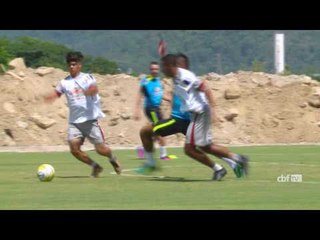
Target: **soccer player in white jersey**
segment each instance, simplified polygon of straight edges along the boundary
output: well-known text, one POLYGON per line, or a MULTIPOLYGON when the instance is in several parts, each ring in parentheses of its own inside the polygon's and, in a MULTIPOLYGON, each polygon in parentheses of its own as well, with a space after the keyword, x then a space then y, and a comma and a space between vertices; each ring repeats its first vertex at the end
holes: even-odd
POLYGON ((95 78, 92 75, 81 72, 83 55, 79 52, 71 52, 66 55, 66 61, 68 65, 70 75, 60 81, 53 92, 44 97, 46 102, 51 103, 63 94, 66 96, 69 109, 69 118, 68 139, 70 151, 75 158, 92 167, 91 177, 98 177, 99 173, 104 169, 100 165, 90 158, 86 153, 81 150, 81 146, 86 138, 95 146, 95 149, 98 154, 108 157, 111 164, 117 174, 121 174, 121 168, 119 163, 109 147, 105 143, 104 134, 97 120, 105 116, 101 110, 100 105, 100 98, 98 94, 98 89, 95 78))
POLYGON ((176 56, 172 54, 168 54, 161 59, 162 67, 162 72, 167 76, 173 78, 174 88, 174 92, 181 100, 181 111, 189 112, 192 114, 191 121, 188 127, 184 149, 186 154, 214 170, 213 180, 220 181, 227 173, 226 169, 203 155, 197 148, 204 152, 212 154, 227 162, 232 168, 238 163, 244 168, 244 174, 248 174, 248 157, 230 152, 227 148, 216 144, 212 142, 211 127, 211 120, 217 120, 214 109, 215 102, 210 89, 205 82, 198 79, 191 71, 177 67, 176 56))

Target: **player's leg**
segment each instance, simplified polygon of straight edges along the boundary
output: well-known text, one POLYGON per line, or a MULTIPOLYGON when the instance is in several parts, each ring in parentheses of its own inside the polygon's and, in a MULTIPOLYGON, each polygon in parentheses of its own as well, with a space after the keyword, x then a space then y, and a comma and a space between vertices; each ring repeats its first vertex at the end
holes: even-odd
POLYGON ((192 120, 188 127, 186 138, 185 150, 186 154, 209 167, 213 169, 214 173, 213 180, 220 180, 228 173, 220 164, 216 163, 209 158, 203 156, 206 154, 200 154, 196 147, 200 147, 208 145, 212 143, 212 138, 210 130, 207 125, 207 119, 211 117, 206 115, 211 113, 204 112, 200 114, 192 114, 192 120))
POLYGON ((145 126, 141 128, 140 132, 140 136, 143 146, 145 150, 145 151, 149 152, 153 152, 154 148, 153 137, 153 124, 150 123, 145 126))
POLYGON ((154 151, 153 132, 153 126, 151 123, 141 128, 140 132, 140 136, 145 152, 145 158, 146 160, 143 166, 136 171, 139 173, 145 173, 145 170, 150 169, 150 170, 155 169, 156 165, 156 161, 154 157, 154 151))
MULTIPOLYGON (((170 119, 164 119, 160 120, 157 124, 154 125, 153 132, 154 136, 159 137, 161 137, 164 141, 164 137, 166 136, 173 135, 177 133, 183 133, 185 134, 187 127, 188 124, 182 124, 186 121, 180 121, 173 118, 168 118, 170 119)), ((166 151, 163 151, 162 150, 160 159, 165 160, 169 160, 173 159, 171 157, 167 155, 166 151)), ((161 152, 161 148, 160 146, 160 150, 161 152)))
MULTIPOLYGON (((160 109, 161 108, 153 108, 148 110, 148 115, 154 125, 158 124, 159 122, 163 120, 162 115, 160 109)), ((155 136, 155 138, 157 141, 160 147, 160 159, 165 160, 169 160, 166 148, 166 144, 165 139, 161 136, 155 136)))
POLYGON ((198 150, 194 145, 190 144, 185 144, 184 149, 185 154, 203 164, 207 166, 212 169, 214 166, 214 162, 204 153, 198 150))
POLYGON ((238 178, 242 177, 245 173, 244 171, 244 167, 242 163, 241 156, 230 152, 228 149, 222 146, 212 143, 213 144, 200 148, 205 152, 211 154, 224 161, 232 168, 235 174, 238 178))
MULTIPOLYGON (((153 137, 156 136, 166 136, 174 134, 178 132, 178 130, 176 126, 175 127, 176 121, 173 119, 165 119, 160 121, 156 124, 154 126, 153 124, 149 124, 141 128, 140 133, 140 137, 144 147, 145 151, 146 162, 144 164, 144 168, 154 168, 156 165, 156 161, 154 157, 154 146, 153 137)), ((138 172, 144 173, 143 172, 143 171, 139 169, 138 172)))
MULTIPOLYGON (((137 151, 138 157, 142 159, 146 158, 145 151, 146 147, 144 146, 147 146, 147 152, 149 152, 153 151, 153 143, 154 140, 152 135, 152 131, 153 117, 151 114, 152 109, 148 107, 145 107, 143 110, 145 115, 150 122, 151 123, 146 126, 142 127, 140 130, 140 137, 142 141, 143 145, 142 147, 137 147, 137 151), (152 143, 151 145, 150 140, 151 138, 152 143), (151 149, 152 147, 152 150, 149 149, 151 149)), ((150 154, 147 153, 147 154, 150 159, 150 154)))
MULTIPOLYGON (((213 163, 210 159, 205 153, 200 150, 197 149, 194 145, 190 144, 186 144, 184 150, 185 150, 185 154, 197 160, 203 164, 211 168, 213 168, 213 163)), ((180 124, 182 133, 185 132, 186 135, 187 129, 183 126, 185 126, 185 122, 183 122, 179 121, 182 123, 180 124)))
POLYGON ((237 177, 241 177, 245 171, 245 164, 241 155, 235 154, 231 152, 225 147, 215 144, 212 141, 211 128, 211 115, 210 110, 208 110, 201 115, 201 117, 198 122, 201 127, 200 131, 199 131, 201 135, 201 129, 204 136, 204 137, 200 143, 200 148, 207 153, 211 154, 221 159, 227 163, 233 170, 237 177))
POLYGON ((104 156, 108 157, 110 163, 113 167, 116 173, 119 174, 121 173, 121 167, 116 157, 112 152, 112 150, 105 144, 105 140, 103 131, 97 120, 92 120, 94 121, 88 121, 86 122, 86 126, 83 127, 83 131, 85 135, 89 140, 92 144, 94 144, 96 152, 101 155, 104 156))
POLYGON ((103 156, 105 156, 109 158, 109 161, 111 165, 112 165, 114 169, 117 174, 121 174, 121 166, 118 160, 117 161, 117 157, 113 154, 111 149, 104 143, 98 143, 94 145, 97 153, 103 156))
POLYGON ((169 160, 166 147, 166 143, 164 137, 158 136, 155 137, 155 138, 157 141, 160 147, 159 146, 160 150, 160 159, 165 160, 169 160))
POLYGON ((91 166, 94 162, 86 153, 81 150, 81 147, 83 140, 79 138, 75 138, 71 140, 69 140, 69 146, 71 154, 79 160, 91 166))
POLYGON ((73 124, 69 124, 68 135, 68 141, 71 154, 76 158, 82 162, 86 164, 91 166, 93 168, 92 172, 92 176, 96 177, 102 170, 102 167, 88 156, 88 154, 87 154, 81 150, 81 145, 83 144, 84 138, 83 134, 77 126, 73 124))

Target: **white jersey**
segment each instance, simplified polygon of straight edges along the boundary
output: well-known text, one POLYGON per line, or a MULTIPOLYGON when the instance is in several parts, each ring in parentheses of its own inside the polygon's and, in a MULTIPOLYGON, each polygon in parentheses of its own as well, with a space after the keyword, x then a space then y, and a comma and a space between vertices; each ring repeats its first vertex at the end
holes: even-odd
POLYGON ((73 79, 70 75, 64 79, 60 81, 56 88, 56 91, 62 94, 65 94, 66 96, 69 108, 69 123, 80 123, 104 117, 105 116, 100 107, 100 96, 97 94, 93 96, 84 96, 84 90, 86 90, 92 85, 96 85, 96 81, 94 77, 89 74, 81 73, 73 79))
POLYGON ((178 68, 178 73, 174 80, 174 92, 177 96, 181 98, 181 102, 182 102, 180 111, 187 112, 202 113, 208 106, 208 102, 206 97, 204 93, 198 89, 201 85, 202 81, 197 78, 192 72, 182 68, 178 68))

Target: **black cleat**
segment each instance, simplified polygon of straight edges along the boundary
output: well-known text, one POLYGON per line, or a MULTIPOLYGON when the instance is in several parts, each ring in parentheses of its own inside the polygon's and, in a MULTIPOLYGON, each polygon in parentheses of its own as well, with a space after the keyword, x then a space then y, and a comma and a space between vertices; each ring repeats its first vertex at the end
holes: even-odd
POLYGON ((244 175, 248 175, 249 173, 249 157, 242 155, 240 155, 241 159, 239 163, 243 168, 244 171, 244 175))
POLYGON ((91 175, 92 177, 97 178, 99 175, 103 170, 103 168, 99 165, 95 165, 97 166, 93 167, 91 175))
POLYGON ((120 175, 122 171, 120 163, 118 162, 116 157, 113 158, 113 159, 109 161, 112 166, 113 166, 114 170, 116 173, 116 174, 120 175))
POLYGON ((227 172, 225 168, 221 168, 223 169, 214 172, 214 175, 212 180, 216 181, 220 181, 227 173, 227 172))

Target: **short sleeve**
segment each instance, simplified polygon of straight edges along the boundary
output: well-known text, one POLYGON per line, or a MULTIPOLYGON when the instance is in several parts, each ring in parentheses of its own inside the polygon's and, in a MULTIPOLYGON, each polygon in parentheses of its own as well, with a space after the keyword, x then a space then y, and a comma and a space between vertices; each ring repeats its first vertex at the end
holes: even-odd
POLYGON ((140 79, 139 84, 139 86, 141 87, 145 87, 143 86, 145 85, 147 80, 146 76, 144 76, 140 79))
POLYGON ((183 76, 185 77, 181 78, 181 81, 187 91, 189 91, 191 89, 199 89, 201 87, 202 83, 203 82, 194 75, 189 75, 187 76, 183 76))
POLYGON ((63 94, 65 93, 65 91, 63 87, 61 80, 56 87, 55 89, 58 93, 63 94))
POLYGON ((197 89, 199 89, 201 86, 203 82, 199 78, 194 75, 193 74, 192 80, 193 78, 192 85, 193 87, 197 89))
POLYGON ((94 76, 90 74, 88 74, 87 81, 87 85, 88 87, 94 85, 92 86, 96 86, 97 85, 96 80, 94 76))

